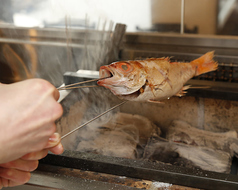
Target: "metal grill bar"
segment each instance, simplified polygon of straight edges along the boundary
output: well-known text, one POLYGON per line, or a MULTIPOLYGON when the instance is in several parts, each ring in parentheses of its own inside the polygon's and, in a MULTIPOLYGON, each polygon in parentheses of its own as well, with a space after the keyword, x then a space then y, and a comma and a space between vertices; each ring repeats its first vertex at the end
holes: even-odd
POLYGON ((70 151, 65 151, 62 156, 53 155, 49 155, 40 162, 44 164, 47 164, 69 168, 73 168, 82 170, 86 170, 110 174, 135 178, 141 179, 161 181, 169 183, 191 187, 204 189, 209 190, 223 190, 225 189, 234 190, 238 189, 238 181, 237 176, 229 174, 224 174, 212 172, 209 172, 201 170, 178 167, 165 164, 145 161, 135 160, 137 161, 124 158, 118 158, 87 153, 74 152, 70 151))

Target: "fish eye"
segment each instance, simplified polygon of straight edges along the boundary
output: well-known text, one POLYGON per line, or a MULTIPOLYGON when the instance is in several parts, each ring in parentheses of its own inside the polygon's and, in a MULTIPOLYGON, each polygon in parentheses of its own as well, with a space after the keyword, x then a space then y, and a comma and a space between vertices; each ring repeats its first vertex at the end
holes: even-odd
POLYGON ((121 65, 121 68, 126 71, 128 68, 128 66, 126 65, 121 65))
POLYGON ((122 71, 129 72, 133 70, 133 69, 130 64, 124 62, 122 63, 121 63, 118 65, 119 67, 122 71))

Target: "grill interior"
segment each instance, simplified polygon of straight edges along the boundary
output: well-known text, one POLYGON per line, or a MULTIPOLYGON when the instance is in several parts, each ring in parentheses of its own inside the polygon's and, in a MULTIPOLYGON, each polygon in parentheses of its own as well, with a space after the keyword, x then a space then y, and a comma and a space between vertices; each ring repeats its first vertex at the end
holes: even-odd
MULTIPOLYGON (((218 71, 203 75, 192 80, 188 83, 197 86, 210 86, 210 89, 191 89, 186 97, 168 100, 162 106, 153 104, 128 102, 127 106, 121 107, 120 111, 125 113, 142 115, 149 119, 161 127, 162 132, 166 129, 173 119, 183 118, 201 129, 217 132, 224 132, 229 128, 236 129, 236 119, 231 114, 237 113, 237 95, 238 91, 237 82, 237 69, 238 57, 234 54, 238 43, 235 43, 238 39, 230 39, 215 37, 205 37, 156 34, 152 33, 148 34, 142 34, 126 33, 123 44, 119 49, 118 59, 122 60, 139 59, 151 57, 171 57, 171 60, 178 61, 190 61, 197 58, 205 52, 215 50, 216 54, 215 59, 219 62, 219 67, 218 71), (214 111, 219 110, 219 113, 214 111)), ((50 155, 41 161, 41 167, 35 172, 35 176, 29 184, 39 184, 39 175, 43 179, 45 184, 53 188, 64 189, 69 185, 65 177, 76 179, 72 183, 77 186, 77 179, 82 179, 76 170, 95 172, 123 177, 133 178, 135 180, 141 180, 156 181, 196 188, 205 189, 237 189, 238 184, 236 159, 233 160, 233 165, 230 174, 211 172, 196 168, 187 168, 166 163, 132 159, 101 155, 94 152, 83 152, 67 149, 63 155, 58 156, 54 155, 50 155), (52 182, 55 175, 57 179, 64 179, 65 183, 58 182, 58 186, 52 182)), ((102 93, 95 93, 93 97, 87 89, 86 90, 74 91, 68 92, 61 102, 64 108, 64 117, 67 122, 57 121, 58 130, 62 135, 71 130, 79 125, 76 121, 83 121, 77 110, 83 112, 84 104, 78 103, 85 98, 89 98, 88 105, 84 107, 92 110, 94 103, 97 109, 93 110, 95 115, 119 101, 106 90, 107 97, 102 93), (70 117, 70 110, 73 107, 77 108, 76 111, 71 113, 75 117, 70 117), (102 94, 102 99, 97 98, 102 94), (110 101, 110 104, 104 104, 110 101)), ((67 84, 98 77, 98 73, 90 71, 85 75, 79 72, 67 72, 64 76, 64 82, 67 84)), ((67 139, 75 143, 78 142, 77 136, 72 135, 67 139)), ((138 187, 128 187, 124 185, 121 189, 133 189, 138 187)), ((89 120, 93 114, 87 114, 85 120, 89 120)), ((107 182, 111 188, 117 185, 107 182)), ((94 187, 98 187, 101 183, 94 183, 94 187)), ((97 178, 97 182, 102 180, 97 178)), ((101 122, 99 119, 96 124, 101 122)))

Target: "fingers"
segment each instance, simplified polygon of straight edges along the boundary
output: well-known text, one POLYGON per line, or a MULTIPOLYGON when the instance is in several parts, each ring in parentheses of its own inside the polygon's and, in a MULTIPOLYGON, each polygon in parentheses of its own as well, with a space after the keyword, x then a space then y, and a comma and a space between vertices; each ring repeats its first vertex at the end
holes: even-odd
POLYGON ((45 148, 50 150, 52 153, 57 154, 62 154, 64 150, 62 144, 60 143, 61 139, 60 135, 58 134, 60 133, 54 133, 49 139, 49 140, 45 148))
POLYGON ((27 172, 34 171, 38 166, 38 160, 26 160, 18 159, 7 163, 1 164, 0 165, 1 168, 7 168, 11 169, 9 168, 25 171, 29 171, 27 172))
POLYGON ((47 144, 43 150, 35 152, 29 153, 20 158, 24 160, 38 160, 43 158, 48 155, 48 151, 50 151, 55 154, 62 154, 64 150, 64 149, 61 143, 60 144, 61 138, 59 134, 60 133, 54 133, 49 139, 47 144))
POLYGON ((3 187, 11 187, 21 185, 25 183, 20 183, 9 180, 4 178, 0 178, 0 189, 3 187))
POLYGON ((59 99, 60 95, 59 91, 58 90, 54 85, 47 81, 43 81, 41 82, 46 82, 47 84, 45 85, 49 86, 49 89, 50 87, 53 91, 52 92, 53 96, 56 101, 59 99))
MULTIPOLYGON (((18 185, 21 185, 29 181, 31 176, 30 173, 31 172, 21 171, 16 169, 8 168, 0 168, 0 175, 3 188, 4 187, 10 187, 18 185)), ((1 188, 1 184, 0 186, 1 188)))
POLYGON ((60 95, 59 91, 55 88, 54 93, 53 91, 53 96, 57 102, 58 98, 59 100, 60 95))
POLYGON ((61 143, 60 142, 61 139, 59 134, 58 133, 54 133, 49 139, 46 148, 40 151, 29 153, 20 158, 11 162, 0 164, 0 189, 3 187, 11 187, 24 184, 30 180, 30 172, 35 170, 37 168, 38 164, 38 159, 40 159, 44 157, 48 154, 48 150, 55 154, 59 154, 63 153, 63 147, 61 143))
POLYGON ((47 156, 48 152, 48 149, 43 149, 43 150, 35 152, 29 153, 25 155, 22 157, 20 158, 23 160, 38 160, 43 158, 47 156))
POLYGON ((60 143, 54 147, 48 149, 54 154, 62 154, 64 150, 64 149, 61 143, 60 143))
POLYGON ((50 118, 54 120, 53 121, 57 120, 58 119, 62 116, 63 112, 63 109, 60 103, 56 102, 55 102, 52 114, 52 118, 50 118))
POLYGON ((55 154, 59 154, 63 153, 64 150, 62 144, 60 143, 61 139, 59 133, 54 133, 49 139, 46 146, 45 146, 43 150, 38 151, 29 153, 21 157, 21 159, 26 160, 38 160, 43 158, 48 155, 48 151, 50 151, 55 154))
POLYGON ((45 148, 50 148, 55 146, 59 144, 61 140, 59 133, 54 133, 49 139, 47 144, 45 148))

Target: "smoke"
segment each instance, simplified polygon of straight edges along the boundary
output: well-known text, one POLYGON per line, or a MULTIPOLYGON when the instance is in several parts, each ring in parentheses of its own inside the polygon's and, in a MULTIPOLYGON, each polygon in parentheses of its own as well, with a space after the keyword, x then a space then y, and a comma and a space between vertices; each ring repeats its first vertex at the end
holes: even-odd
POLYGON ((134 159, 137 157, 137 149, 136 149, 139 139, 138 141, 139 137, 138 129, 133 125, 126 125, 121 128, 116 127, 115 129, 110 128, 113 126, 97 128, 97 131, 89 131, 89 133, 94 133, 95 135, 96 136, 91 136, 91 138, 81 140, 78 144, 77 148, 75 149, 78 151, 88 152, 92 152, 103 155, 121 157, 129 158, 134 159))
MULTIPOLYGON (((109 91, 101 87, 92 88, 80 89, 72 91, 61 103, 64 109, 64 114, 61 119, 57 123, 57 131, 62 135, 63 135, 71 131, 77 127, 92 119, 102 113, 109 109, 120 102, 118 98, 117 98, 109 91)), ((66 149, 74 150, 77 146, 78 141, 81 139, 90 139, 92 135, 94 137, 98 134, 93 132, 99 127, 102 126, 113 118, 114 114, 118 112, 119 109, 116 109, 104 115, 92 122, 77 131, 64 139, 63 140, 66 149)))

